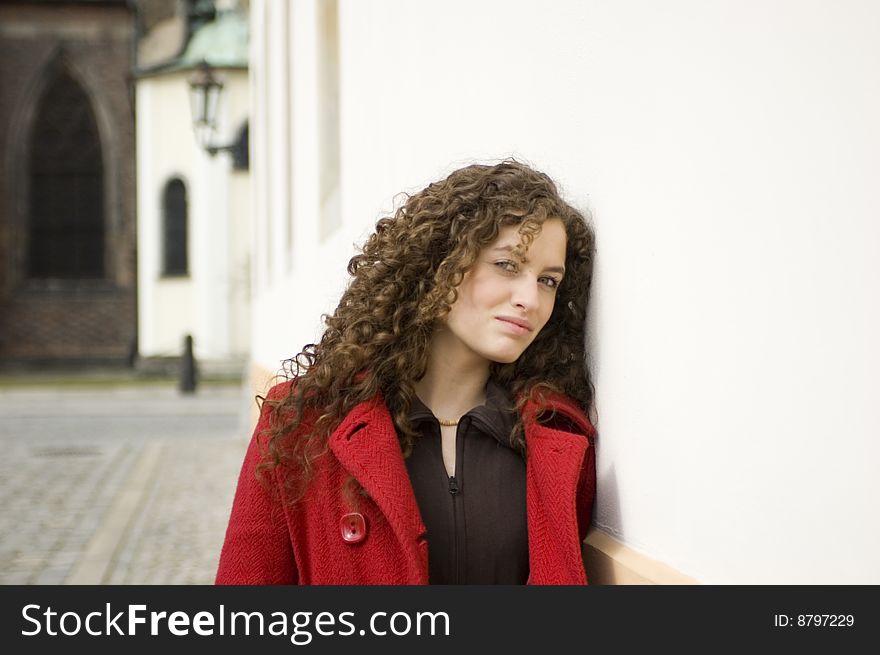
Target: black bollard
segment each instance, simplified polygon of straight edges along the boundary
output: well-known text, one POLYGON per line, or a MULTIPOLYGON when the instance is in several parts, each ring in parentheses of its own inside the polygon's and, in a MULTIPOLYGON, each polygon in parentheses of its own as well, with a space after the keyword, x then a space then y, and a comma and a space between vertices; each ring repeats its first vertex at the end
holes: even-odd
POLYGON ((193 339, 191 335, 186 335, 184 342, 184 350, 181 362, 181 372, 180 389, 182 393, 194 393, 196 389, 196 364, 193 351, 193 339))

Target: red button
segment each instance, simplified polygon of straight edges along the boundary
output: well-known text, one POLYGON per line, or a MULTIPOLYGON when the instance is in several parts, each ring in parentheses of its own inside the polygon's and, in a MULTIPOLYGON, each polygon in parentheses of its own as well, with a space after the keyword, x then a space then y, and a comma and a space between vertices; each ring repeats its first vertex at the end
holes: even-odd
POLYGON ((362 514, 358 513, 349 513, 342 517, 340 524, 341 528, 342 537, 345 542, 354 544, 362 541, 366 535, 366 527, 365 520, 362 514))

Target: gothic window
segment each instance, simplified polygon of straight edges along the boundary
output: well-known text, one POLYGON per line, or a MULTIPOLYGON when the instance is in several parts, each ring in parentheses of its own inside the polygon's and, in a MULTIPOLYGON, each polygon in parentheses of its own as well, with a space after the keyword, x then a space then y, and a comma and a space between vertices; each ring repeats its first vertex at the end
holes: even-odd
POLYGON ((48 85, 39 105, 31 138, 29 177, 30 185, 28 274, 33 278, 100 278, 104 276, 105 229, 103 164, 99 132, 90 101, 81 86, 64 70, 59 70, 48 85))
POLYGON ((183 276, 188 275, 188 214, 186 185, 180 178, 173 178, 166 183, 163 195, 163 274, 167 276, 183 276))

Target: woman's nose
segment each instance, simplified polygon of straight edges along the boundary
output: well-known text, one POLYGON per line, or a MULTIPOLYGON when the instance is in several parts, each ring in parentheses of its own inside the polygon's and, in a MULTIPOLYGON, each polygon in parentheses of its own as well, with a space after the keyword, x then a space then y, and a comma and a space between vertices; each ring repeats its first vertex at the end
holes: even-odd
POLYGON ((537 280, 532 275, 522 275, 513 282, 513 287, 511 291, 511 301, 514 306, 520 307, 529 312, 538 306, 538 293, 539 292, 537 280))

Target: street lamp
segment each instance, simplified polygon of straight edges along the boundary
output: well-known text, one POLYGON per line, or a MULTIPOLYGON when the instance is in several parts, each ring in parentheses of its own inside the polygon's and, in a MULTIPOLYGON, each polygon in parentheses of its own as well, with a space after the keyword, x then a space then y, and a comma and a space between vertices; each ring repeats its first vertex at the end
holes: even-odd
POLYGON ((198 144, 212 156, 221 151, 232 151, 237 147, 235 143, 223 146, 213 144, 217 128, 217 110, 224 86, 222 81, 215 76, 213 68, 206 62, 202 62, 189 79, 190 95, 190 105, 194 130, 198 144))

